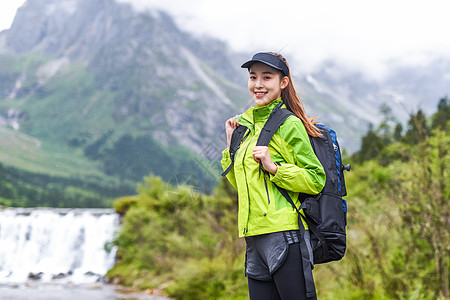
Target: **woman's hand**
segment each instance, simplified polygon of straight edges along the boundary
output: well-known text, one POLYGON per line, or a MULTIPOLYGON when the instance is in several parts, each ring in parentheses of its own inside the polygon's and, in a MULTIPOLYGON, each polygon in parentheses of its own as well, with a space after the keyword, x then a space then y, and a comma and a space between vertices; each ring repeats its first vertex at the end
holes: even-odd
POLYGON ((236 119, 240 117, 240 115, 237 115, 231 118, 226 121, 225 125, 227 140, 227 149, 229 149, 230 148, 231 138, 234 131, 238 126, 240 126, 236 121, 236 119))
POLYGON ((255 146, 253 150, 253 157, 256 163, 257 163, 261 162, 265 170, 272 174, 276 174, 278 167, 272 160, 267 146, 255 146))

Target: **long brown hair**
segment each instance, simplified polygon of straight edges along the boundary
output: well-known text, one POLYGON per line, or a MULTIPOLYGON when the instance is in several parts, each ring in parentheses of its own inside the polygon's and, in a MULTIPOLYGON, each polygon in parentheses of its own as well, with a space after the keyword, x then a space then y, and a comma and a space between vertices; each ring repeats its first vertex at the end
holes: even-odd
MULTIPOLYGON (((297 93, 295 89, 291 75, 290 71, 288 76, 289 82, 287 86, 283 89, 281 93, 281 97, 286 106, 286 108, 292 112, 301 119, 304 125, 306 130, 309 135, 314 137, 321 136, 319 129, 315 125, 317 122, 314 121, 315 117, 309 119, 307 116, 300 98, 297 93)), ((281 54, 272 52, 267 52, 267 53, 275 56, 282 60, 289 67, 287 61, 281 54)), ((282 79, 285 75, 280 72, 282 79)))

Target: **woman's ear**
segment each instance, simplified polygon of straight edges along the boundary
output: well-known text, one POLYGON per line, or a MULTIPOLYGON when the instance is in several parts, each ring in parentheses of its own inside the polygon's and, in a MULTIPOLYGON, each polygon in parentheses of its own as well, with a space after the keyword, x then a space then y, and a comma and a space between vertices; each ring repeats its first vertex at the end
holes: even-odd
POLYGON ((281 89, 282 89, 286 88, 289 83, 289 78, 286 76, 284 76, 281 80, 281 89))

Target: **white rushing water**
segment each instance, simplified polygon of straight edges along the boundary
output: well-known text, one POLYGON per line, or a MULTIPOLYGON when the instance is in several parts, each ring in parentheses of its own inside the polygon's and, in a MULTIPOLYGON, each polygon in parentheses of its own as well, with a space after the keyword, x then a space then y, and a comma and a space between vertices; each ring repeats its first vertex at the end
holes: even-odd
POLYGON ((108 253, 105 249, 105 244, 111 242, 114 237, 114 233, 119 225, 118 215, 112 210, 100 209, 31 209, 9 208, 0 210, 0 283, 23 283, 28 281, 71 283, 77 284, 92 283, 101 279, 114 264, 116 249, 114 246, 108 253))

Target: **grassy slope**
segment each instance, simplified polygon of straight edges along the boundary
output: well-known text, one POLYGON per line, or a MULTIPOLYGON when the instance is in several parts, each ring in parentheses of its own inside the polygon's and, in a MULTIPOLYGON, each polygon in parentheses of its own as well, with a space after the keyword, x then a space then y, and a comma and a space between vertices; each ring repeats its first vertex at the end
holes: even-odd
POLYGON ((13 206, 41 206, 64 207, 110 207, 113 199, 119 196, 133 193, 135 189, 135 183, 128 180, 122 180, 102 173, 97 163, 90 161, 79 153, 62 148, 58 149, 51 148, 45 143, 41 143, 38 139, 0 126, 0 205, 13 206))
POLYGON ((46 143, 28 135, 18 132, 8 128, 0 127, 0 163, 36 173, 42 173, 54 176, 69 177, 74 176, 78 177, 91 176, 105 176, 98 169, 96 165, 82 156, 75 153, 49 147, 46 143))

